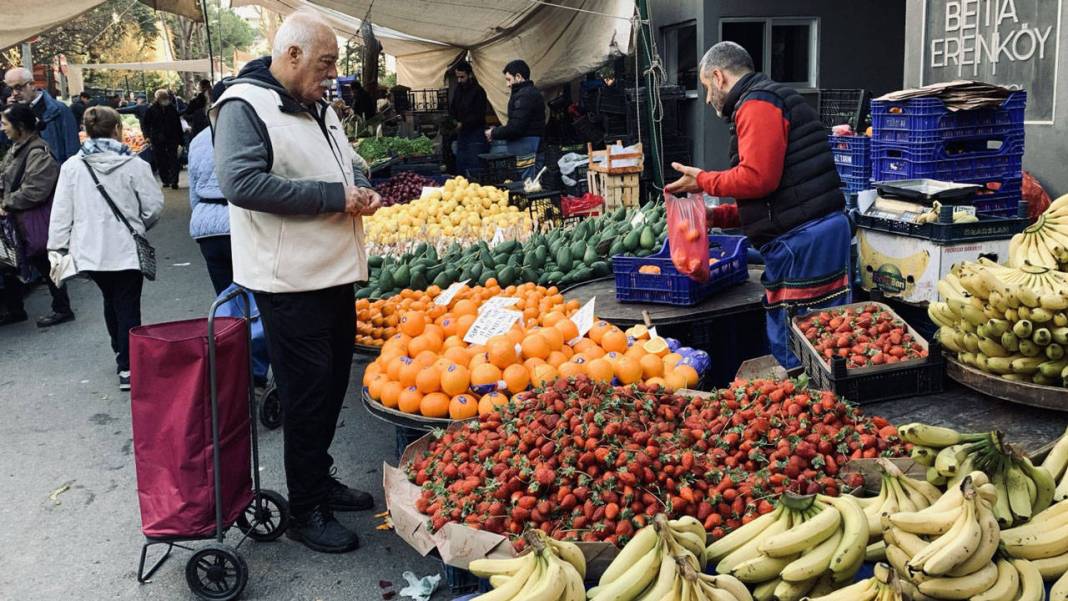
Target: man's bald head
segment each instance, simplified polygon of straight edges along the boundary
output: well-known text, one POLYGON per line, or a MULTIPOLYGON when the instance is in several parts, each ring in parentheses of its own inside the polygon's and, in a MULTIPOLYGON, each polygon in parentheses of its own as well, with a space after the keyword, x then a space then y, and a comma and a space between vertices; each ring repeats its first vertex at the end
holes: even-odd
POLYGON ((336 65, 338 57, 338 47, 335 34, 327 22, 315 13, 300 11, 289 16, 278 29, 273 46, 271 72, 297 100, 308 104, 321 99, 337 76, 336 65))
POLYGON ((4 77, 5 84, 13 89, 12 100, 19 102, 31 102, 38 93, 33 84, 33 74, 28 70, 21 67, 16 67, 5 72, 4 77))

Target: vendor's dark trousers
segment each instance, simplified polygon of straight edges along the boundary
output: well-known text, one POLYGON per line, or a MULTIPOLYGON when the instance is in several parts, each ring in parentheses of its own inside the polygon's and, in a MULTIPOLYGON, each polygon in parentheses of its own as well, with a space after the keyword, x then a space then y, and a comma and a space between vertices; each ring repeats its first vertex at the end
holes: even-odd
MULTIPOLYGON (((72 313, 69 297, 65 286, 56 287, 49 276, 50 264, 46 254, 42 254, 29 259, 29 263, 42 275, 47 284, 52 300, 52 312, 58 314, 67 314, 72 313)), ((25 294, 25 286, 18 278, 14 271, 4 271, 2 275, 4 291, 3 295, 4 307, 8 313, 16 315, 24 313, 23 298, 25 294)))
POLYGON ((179 172, 178 153, 178 143, 158 143, 153 142, 152 147, 153 157, 161 180, 164 185, 173 185, 178 183, 179 172))
POLYGON ((466 131, 462 130, 457 134, 456 149, 456 174, 471 178, 480 176, 480 161, 478 155, 489 152, 490 145, 485 138, 484 130, 478 130, 466 131))
POLYGON ((232 284, 233 278, 231 238, 227 236, 215 236, 196 239, 205 260, 208 272, 217 296, 232 284))
POLYGON ((349 381, 352 359, 352 341, 355 335, 354 292, 350 284, 317 291, 273 294, 255 292, 255 299, 263 321, 271 363, 282 405, 285 468, 291 511, 299 516, 323 502, 329 489, 329 476, 333 461, 329 451, 349 381))
POLYGON ((141 298, 143 279, 141 272, 136 270, 125 270, 123 271, 106 271, 88 272, 89 277, 97 284, 103 295, 105 321, 110 338, 112 351, 116 354, 117 372, 129 371, 129 330, 141 326, 141 298))

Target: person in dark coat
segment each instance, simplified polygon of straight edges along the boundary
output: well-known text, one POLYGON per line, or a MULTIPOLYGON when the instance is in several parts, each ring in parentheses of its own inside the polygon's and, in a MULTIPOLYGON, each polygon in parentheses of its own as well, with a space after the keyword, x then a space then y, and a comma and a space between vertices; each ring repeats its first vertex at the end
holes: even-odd
POLYGON ((190 138, 194 137, 201 131, 209 125, 207 113, 207 110, 211 102, 211 81, 204 79, 199 81, 198 85, 200 93, 190 101, 186 109, 182 114, 185 118, 191 129, 190 138))
POLYGON ((84 91, 79 94, 77 99, 71 104, 71 110, 79 127, 81 127, 84 113, 90 102, 91 96, 86 92, 84 91))
MULTIPOLYGON (((525 61, 516 59, 508 63, 503 70, 506 82, 511 89, 511 93, 508 105, 507 124, 485 130, 486 141, 502 140, 507 142, 507 149, 510 154, 519 155, 537 154, 545 129, 545 104, 543 96, 530 79, 530 69, 525 61)), ((528 178, 533 177, 537 168, 536 164, 525 171, 523 177, 528 178)))
POLYGON ((376 113, 376 102, 374 97, 357 81, 353 81, 350 85, 350 89, 352 93, 351 107, 355 113, 366 119, 372 118, 376 113))
POLYGON ((153 156, 163 185, 178 189, 179 166, 178 161, 178 147, 184 138, 178 110, 173 104, 167 90, 161 89, 155 92, 155 102, 147 109, 143 122, 143 133, 151 143, 153 156))
POLYGON ((458 124, 456 151, 456 169, 458 174, 470 177, 479 167, 478 155, 489 152, 489 145, 484 135, 485 121, 488 103, 485 91, 475 79, 471 65, 465 61, 459 61, 453 69, 456 77, 457 84, 453 91, 453 96, 449 105, 449 114, 458 124))
POLYGON ((70 107, 54 98, 46 90, 39 90, 35 87, 32 73, 24 68, 14 68, 5 72, 5 82, 13 91, 7 103, 20 102, 29 104, 38 120, 44 124, 38 126, 41 138, 48 144, 53 156, 57 163, 61 164, 71 156, 77 153, 80 146, 79 142, 78 127, 70 107))

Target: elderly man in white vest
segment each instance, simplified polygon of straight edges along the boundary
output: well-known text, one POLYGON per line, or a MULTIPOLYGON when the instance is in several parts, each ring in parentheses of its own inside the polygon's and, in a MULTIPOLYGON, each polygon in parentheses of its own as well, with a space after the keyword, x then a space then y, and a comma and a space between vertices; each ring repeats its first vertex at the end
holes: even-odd
POLYGON ((282 404, 285 470, 293 519, 286 535, 319 552, 348 552, 358 547, 358 536, 337 521, 333 512, 370 509, 374 502, 369 494, 349 488, 334 478, 329 450, 350 376, 355 325, 353 283, 368 279, 362 217, 373 214, 381 202, 362 173, 353 171, 352 151, 338 117, 323 98, 337 73, 338 48, 335 35, 325 21, 313 13, 294 13, 278 28, 271 55, 249 63, 213 106, 210 115, 215 128, 215 156, 217 180, 229 204, 234 281, 253 291, 263 320, 270 357, 282 404))

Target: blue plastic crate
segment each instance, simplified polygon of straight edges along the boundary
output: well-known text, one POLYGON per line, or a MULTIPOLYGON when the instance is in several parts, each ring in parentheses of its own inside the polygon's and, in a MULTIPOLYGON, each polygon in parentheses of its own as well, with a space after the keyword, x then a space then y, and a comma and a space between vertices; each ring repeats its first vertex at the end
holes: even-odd
POLYGON ((1024 138, 1022 132, 999 137, 982 137, 945 143, 909 143, 893 144, 877 140, 872 143, 872 178, 876 181, 925 178, 957 182, 967 181, 982 178, 1020 177, 1022 173, 1022 160, 1024 152, 1024 138))
POLYGON ((830 135, 829 142, 836 165, 847 166, 854 168, 862 168, 870 165, 870 156, 871 138, 862 135, 846 136, 840 136, 830 135))
POLYGON ((697 304, 718 290, 744 282, 748 279, 747 258, 748 240, 742 236, 726 236, 708 235, 710 250, 709 257, 718 260, 711 267, 708 282, 700 283, 677 271, 670 257, 669 241, 665 240, 662 250, 656 254, 642 258, 618 256, 612 258, 616 284, 616 297, 619 302, 636 302, 690 306, 697 304), (639 272, 640 267, 650 265, 660 268, 660 274, 644 274, 639 272))
POLYGON ((1023 130, 1024 116, 1027 98, 1026 91, 1014 91, 999 107, 954 111, 950 111, 940 99, 929 97, 917 98, 901 101, 872 100, 871 107, 873 138, 878 141, 891 142, 941 142, 962 138, 989 135, 1001 135, 1023 130))
POLYGON ((847 194, 860 192, 872 188, 870 173, 864 175, 856 176, 846 175, 840 168, 839 173, 842 184, 842 188, 847 194))

